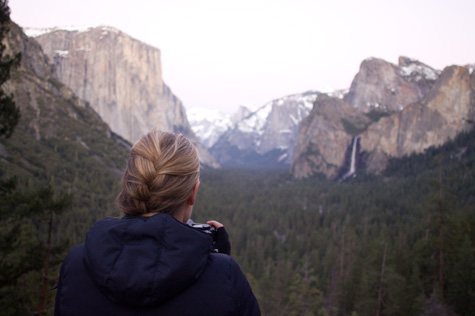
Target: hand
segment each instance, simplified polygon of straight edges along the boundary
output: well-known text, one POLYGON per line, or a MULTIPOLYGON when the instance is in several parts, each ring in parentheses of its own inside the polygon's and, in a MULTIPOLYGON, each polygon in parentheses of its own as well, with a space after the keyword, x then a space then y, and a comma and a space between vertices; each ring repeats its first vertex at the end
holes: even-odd
POLYGON ((231 249, 231 245, 229 239, 229 237, 224 227, 224 225, 216 221, 208 221, 207 224, 212 226, 216 228, 216 231, 214 245, 218 253, 222 253, 230 255, 231 249))
POLYGON ((219 222, 212 220, 210 221, 208 221, 207 224, 212 226, 216 228, 216 230, 219 228, 225 226, 219 222))

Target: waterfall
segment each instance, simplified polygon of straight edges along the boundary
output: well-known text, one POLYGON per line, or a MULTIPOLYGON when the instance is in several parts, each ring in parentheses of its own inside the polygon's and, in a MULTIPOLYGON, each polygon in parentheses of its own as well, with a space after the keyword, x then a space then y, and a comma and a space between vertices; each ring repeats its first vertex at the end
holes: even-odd
POLYGON ((351 156, 350 168, 348 172, 342 177, 342 180, 344 180, 354 174, 356 170, 356 157, 357 145, 359 137, 360 136, 355 136, 353 139, 352 151, 351 156))

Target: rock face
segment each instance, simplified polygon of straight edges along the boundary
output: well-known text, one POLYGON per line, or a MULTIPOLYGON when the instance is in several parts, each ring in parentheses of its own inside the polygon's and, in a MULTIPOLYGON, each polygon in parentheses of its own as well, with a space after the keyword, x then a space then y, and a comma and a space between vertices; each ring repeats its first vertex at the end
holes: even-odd
POLYGON ((292 166, 292 174, 297 178, 305 178, 317 173, 324 173, 327 177, 334 178, 342 173, 342 167, 345 163, 348 148, 351 147, 353 137, 366 128, 370 124, 370 119, 362 112, 342 100, 324 95, 319 95, 311 112, 307 117, 303 119, 300 128, 300 137, 294 152, 294 158, 292 166))
POLYGON ((109 127, 85 101, 77 97, 73 91, 58 81, 55 75, 54 67, 50 64, 40 45, 34 40, 28 38, 16 24, 10 22, 10 30, 4 42, 7 54, 21 53, 21 65, 12 72, 11 78, 4 86, 5 92, 13 94, 16 105, 20 108, 21 118, 11 138, 1 140, 2 170, 13 175, 17 172, 22 177, 28 174, 32 181, 37 181, 41 178, 55 176, 57 186, 68 185, 72 192, 84 192, 75 185, 81 181, 88 183, 80 173, 61 163, 81 160, 81 167, 105 176, 112 173, 118 181, 125 165, 130 145, 127 141, 111 131, 109 127), (13 159, 15 155, 22 159, 13 159))
POLYGON ((328 97, 318 98, 311 113, 302 123, 292 165, 292 175, 298 179, 321 173, 330 178, 337 178, 349 170, 350 153, 354 148, 358 152, 356 160, 370 172, 380 173, 386 166, 390 157, 401 157, 414 153, 420 153, 431 146, 441 145, 461 132, 471 129, 475 120, 475 87, 473 67, 449 66, 441 73, 417 61, 401 57, 397 66, 378 59, 365 60, 362 65, 343 101, 328 97), (358 142, 353 146, 352 140, 356 135, 358 142))
POLYGON ((210 165, 216 165, 204 146, 200 144, 189 125, 183 105, 162 80, 160 50, 136 40, 116 29, 109 27, 102 26, 93 28, 77 29, 51 29, 40 32, 36 30, 28 30, 28 34, 34 37, 42 46, 45 53, 55 65, 56 75, 59 80, 70 88, 82 99, 87 101, 109 125, 113 131, 133 143, 142 135, 155 127, 166 131, 181 132, 191 140, 197 146, 202 163, 210 165))
POLYGON ((371 58, 362 62, 359 73, 355 77, 351 85, 349 93, 345 96, 344 101, 365 112, 373 110, 389 112, 398 112, 411 103, 418 101, 428 92, 438 77, 439 72, 426 65, 406 57, 400 57, 398 66, 392 64, 380 59, 371 58))
POLYGON ((237 122, 233 127, 222 134, 210 150, 214 158, 223 166, 240 167, 288 167, 292 159, 293 150, 297 141, 299 124, 303 118, 307 116, 311 109, 314 101, 319 92, 312 91, 307 93, 293 95, 274 100, 266 104, 237 122))
POLYGON ((475 120, 475 82, 474 74, 470 75, 468 69, 464 67, 453 66, 445 68, 433 88, 421 101, 409 105, 402 111, 394 115, 384 118, 369 127, 367 131, 361 134, 361 150, 368 154, 368 171, 379 172, 386 166, 387 160, 391 157, 401 157, 413 153, 420 153, 429 147, 440 145, 453 138, 459 133, 471 129, 475 120))

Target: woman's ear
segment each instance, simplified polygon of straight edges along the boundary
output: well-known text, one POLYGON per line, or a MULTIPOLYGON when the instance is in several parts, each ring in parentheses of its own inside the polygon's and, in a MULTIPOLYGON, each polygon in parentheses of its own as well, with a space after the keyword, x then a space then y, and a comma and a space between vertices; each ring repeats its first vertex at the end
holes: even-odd
POLYGON ((198 190, 199 189, 200 181, 198 180, 196 184, 194 186, 191 194, 187 201, 188 205, 194 205, 198 190))

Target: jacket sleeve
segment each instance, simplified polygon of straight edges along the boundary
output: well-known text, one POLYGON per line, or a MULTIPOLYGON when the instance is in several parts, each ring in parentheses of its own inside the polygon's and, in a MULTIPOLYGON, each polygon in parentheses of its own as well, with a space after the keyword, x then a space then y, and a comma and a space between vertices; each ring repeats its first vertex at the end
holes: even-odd
POLYGON ((245 315, 260 316, 261 314, 259 306, 257 300, 254 295, 247 279, 237 263, 232 259, 232 274, 234 288, 236 292, 234 296, 236 306, 237 306, 239 311, 239 315, 245 315))
POLYGON ((229 255, 231 254, 231 246, 227 232, 224 227, 221 227, 216 230, 214 246, 217 250, 219 253, 223 253, 229 255))
POLYGON ((60 273, 58 283, 56 287, 56 292, 54 316, 59 316, 61 315, 60 304, 61 298, 61 294, 63 283, 64 276, 65 270, 64 272, 65 267, 65 263, 67 259, 65 259, 61 266, 60 271, 60 273))
POLYGON ((67 271, 67 265, 73 260, 77 260, 82 263, 81 257, 82 259, 82 251, 84 244, 80 244, 72 248, 69 252, 62 264, 60 269, 60 273, 58 283, 56 287, 56 291, 55 305, 54 316, 60 316, 63 314, 68 314, 67 311, 61 311, 62 307, 65 307, 62 303, 63 286, 65 283, 65 278, 67 271))
POLYGON ((57 293, 56 291, 55 305, 54 316, 59 316, 61 315, 60 310, 60 301, 62 285, 62 277, 64 273, 64 264, 62 264, 60 271, 60 275, 56 289, 57 293))

